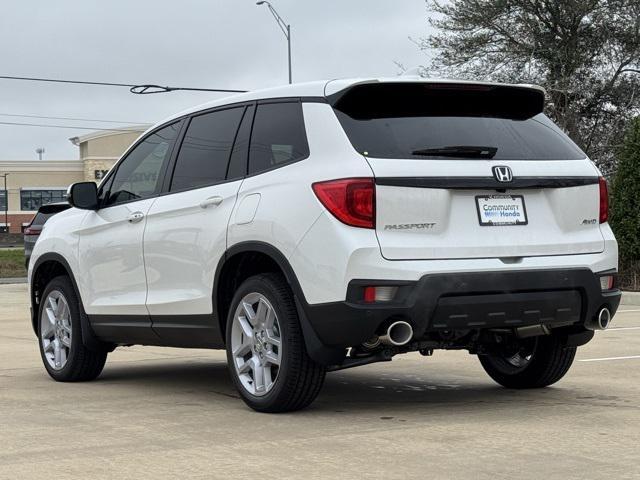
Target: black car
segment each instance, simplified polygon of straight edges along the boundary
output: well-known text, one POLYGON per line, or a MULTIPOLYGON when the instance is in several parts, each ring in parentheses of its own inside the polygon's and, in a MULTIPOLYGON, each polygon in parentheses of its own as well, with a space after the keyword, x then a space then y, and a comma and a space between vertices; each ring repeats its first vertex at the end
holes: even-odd
POLYGON ((67 202, 62 202, 60 203, 53 203, 44 205, 40 207, 30 223, 24 230, 24 242, 25 266, 28 268, 31 253, 45 223, 54 215, 71 207, 67 202))

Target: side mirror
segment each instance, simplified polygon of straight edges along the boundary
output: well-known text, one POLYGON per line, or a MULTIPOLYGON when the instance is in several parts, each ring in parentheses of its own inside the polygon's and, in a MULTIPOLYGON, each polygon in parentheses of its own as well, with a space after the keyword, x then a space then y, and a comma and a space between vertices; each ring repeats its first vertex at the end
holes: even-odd
POLYGON ((97 185, 93 182, 78 182, 80 183, 75 183, 70 186, 67 193, 67 198, 70 205, 76 208, 88 210, 96 210, 98 207, 98 194, 97 185))

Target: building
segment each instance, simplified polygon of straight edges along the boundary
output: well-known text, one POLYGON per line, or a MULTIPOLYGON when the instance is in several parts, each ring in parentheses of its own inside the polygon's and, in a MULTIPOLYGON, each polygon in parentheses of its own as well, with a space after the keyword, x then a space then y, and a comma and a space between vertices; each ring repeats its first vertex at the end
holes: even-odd
POLYGON ((7 222, 10 233, 20 233, 31 220, 38 208, 43 204, 63 201, 68 186, 73 183, 83 181, 100 181, 126 149, 137 139, 148 126, 138 126, 118 129, 118 131, 100 131, 69 139, 73 144, 79 147, 79 158, 75 160, 9 161, 0 161, 0 231, 7 231, 7 222))

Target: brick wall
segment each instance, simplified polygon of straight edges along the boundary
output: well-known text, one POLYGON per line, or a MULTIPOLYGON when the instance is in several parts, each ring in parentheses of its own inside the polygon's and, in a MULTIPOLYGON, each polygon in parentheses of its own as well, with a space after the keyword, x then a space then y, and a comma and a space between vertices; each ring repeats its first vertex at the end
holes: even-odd
MULTIPOLYGON (((32 219, 34 215, 35 214, 31 213, 26 214, 8 214, 8 222, 10 225, 9 229, 10 233, 14 233, 18 234, 22 233, 22 227, 23 223, 29 223, 32 219)), ((4 212, 0 212, 0 223, 5 224, 4 212)))

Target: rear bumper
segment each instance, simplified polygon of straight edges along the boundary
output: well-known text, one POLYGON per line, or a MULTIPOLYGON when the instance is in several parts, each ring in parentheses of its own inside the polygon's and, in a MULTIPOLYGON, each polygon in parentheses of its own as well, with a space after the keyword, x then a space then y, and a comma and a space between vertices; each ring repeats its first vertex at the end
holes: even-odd
POLYGON ((545 324, 551 328, 579 324, 593 318, 604 305, 614 314, 619 304, 621 292, 616 289, 602 292, 598 276, 587 268, 435 274, 425 275, 416 282, 361 280, 350 281, 346 301, 311 305, 300 305, 316 337, 323 346, 336 349, 359 345, 377 334, 391 318, 404 320, 412 324, 417 340, 429 332, 460 329, 511 328, 530 325, 545 324), (361 301, 363 285, 392 285, 400 287, 393 302, 373 304, 366 304, 361 301))

